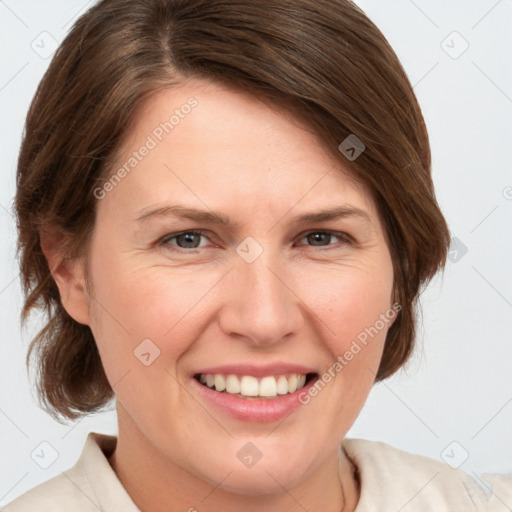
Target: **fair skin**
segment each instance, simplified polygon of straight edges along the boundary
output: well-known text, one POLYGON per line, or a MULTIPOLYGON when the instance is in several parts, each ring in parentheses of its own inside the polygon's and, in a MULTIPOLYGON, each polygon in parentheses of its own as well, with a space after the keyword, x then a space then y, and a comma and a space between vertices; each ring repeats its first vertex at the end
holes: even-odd
MULTIPOLYGON (((344 173, 342 157, 335 160, 316 137, 288 115, 247 94, 194 78, 151 96, 136 120, 123 144, 120 167, 173 111, 193 96, 198 104, 98 203, 96 223, 89 248, 88 270, 91 293, 87 293, 83 260, 63 260, 46 244, 45 250, 65 308, 74 319, 91 327, 106 373, 116 395, 119 427, 118 445, 109 462, 137 506, 144 512, 164 512, 195 509, 201 512, 322 510, 328 512, 355 510, 359 492, 351 464, 338 446, 358 415, 374 382, 390 322, 306 405, 301 405, 277 420, 240 418, 219 407, 198 390, 204 387, 194 378, 201 369, 228 366, 252 365, 264 371, 270 364, 299 365, 320 375, 345 353, 361 331, 370 326, 392 306, 393 269, 381 222, 368 193, 344 173), (178 205, 222 214, 233 222, 232 227, 165 215, 136 219, 156 207, 178 205), (349 213, 331 220, 296 222, 299 215, 343 206, 349 213), (161 352, 150 365, 143 364, 133 353, 146 338, 161 352), (235 250, 250 236, 264 251, 250 264, 235 250), (262 457, 250 468, 236 454, 249 443, 255 446, 262 457), (179 238, 163 237, 201 229, 205 234, 179 238)), ((277 400, 279 397, 238 398, 246 402, 277 400)))

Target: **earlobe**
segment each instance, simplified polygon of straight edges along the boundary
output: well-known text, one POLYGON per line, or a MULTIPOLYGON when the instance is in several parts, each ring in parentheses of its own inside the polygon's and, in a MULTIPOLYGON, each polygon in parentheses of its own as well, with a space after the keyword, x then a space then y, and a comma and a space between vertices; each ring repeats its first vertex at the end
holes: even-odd
POLYGON ((66 257, 65 250, 64 236, 55 229, 48 229, 43 233, 41 233, 41 248, 46 259, 52 276, 58 288, 62 306, 71 317, 78 322, 85 325, 90 325, 89 303, 85 279, 85 271, 83 259, 74 259, 66 257))

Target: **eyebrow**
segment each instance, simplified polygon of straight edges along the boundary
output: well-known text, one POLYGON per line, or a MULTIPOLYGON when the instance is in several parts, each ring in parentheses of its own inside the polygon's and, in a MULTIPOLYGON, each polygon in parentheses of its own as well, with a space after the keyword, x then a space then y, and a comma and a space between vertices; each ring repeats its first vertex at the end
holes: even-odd
MULTIPOLYGON (((206 210, 201 210, 180 205, 164 205, 166 206, 157 207, 146 212, 134 219, 139 224, 154 218, 163 218, 172 217, 186 219, 195 221, 213 226, 217 225, 232 229, 240 228, 240 224, 231 220, 226 216, 220 213, 206 210)), ((303 224, 321 222, 353 217, 360 218, 372 224, 370 215, 364 210, 350 206, 341 206, 328 209, 304 213, 296 217, 292 221, 293 224, 303 224)))

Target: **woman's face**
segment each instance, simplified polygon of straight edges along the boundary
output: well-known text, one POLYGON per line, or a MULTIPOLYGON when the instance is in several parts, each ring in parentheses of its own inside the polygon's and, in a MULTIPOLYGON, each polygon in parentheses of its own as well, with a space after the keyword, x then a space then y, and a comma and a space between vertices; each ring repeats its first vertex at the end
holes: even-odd
POLYGON ((338 446, 359 413, 373 383, 392 316, 392 264, 379 218, 368 193, 344 173, 343 164, 329 156, 321 142, 282 112, 246 95, 213 83, 191 80, 151 97, 137 118, 114 169, 118 177, 98 184, 97 220, 90 247, 89 271, 91 290, 87 311, 71 311, 92 328, 107 376, 117 397, 120 437, 145 448, 155 464, 177 466, 207 481, 237 493, 255 493, 298 484, 337 452, 338 446), (338 209, 339 215, 324 216, 315 214, 338 209))

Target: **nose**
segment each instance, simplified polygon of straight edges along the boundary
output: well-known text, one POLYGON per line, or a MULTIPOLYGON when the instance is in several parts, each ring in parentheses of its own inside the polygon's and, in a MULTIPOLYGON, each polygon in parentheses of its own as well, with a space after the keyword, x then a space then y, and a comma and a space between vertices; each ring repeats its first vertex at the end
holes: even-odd
POLYGON ((230 272, 230 279, 224 284, 227 288, 225 292, 227 298, 219 312, 219 324, 223 332, 230 336, 235 336, 256 347, 268 347, 291 337, 299 331, 304 321, 302 309, 302 303, 296 292, 292 272, 286 266, 279 255, 270 255, 270 251, 264 251, 255 261, 249 263, 236 256, 235 268, 230 272))

